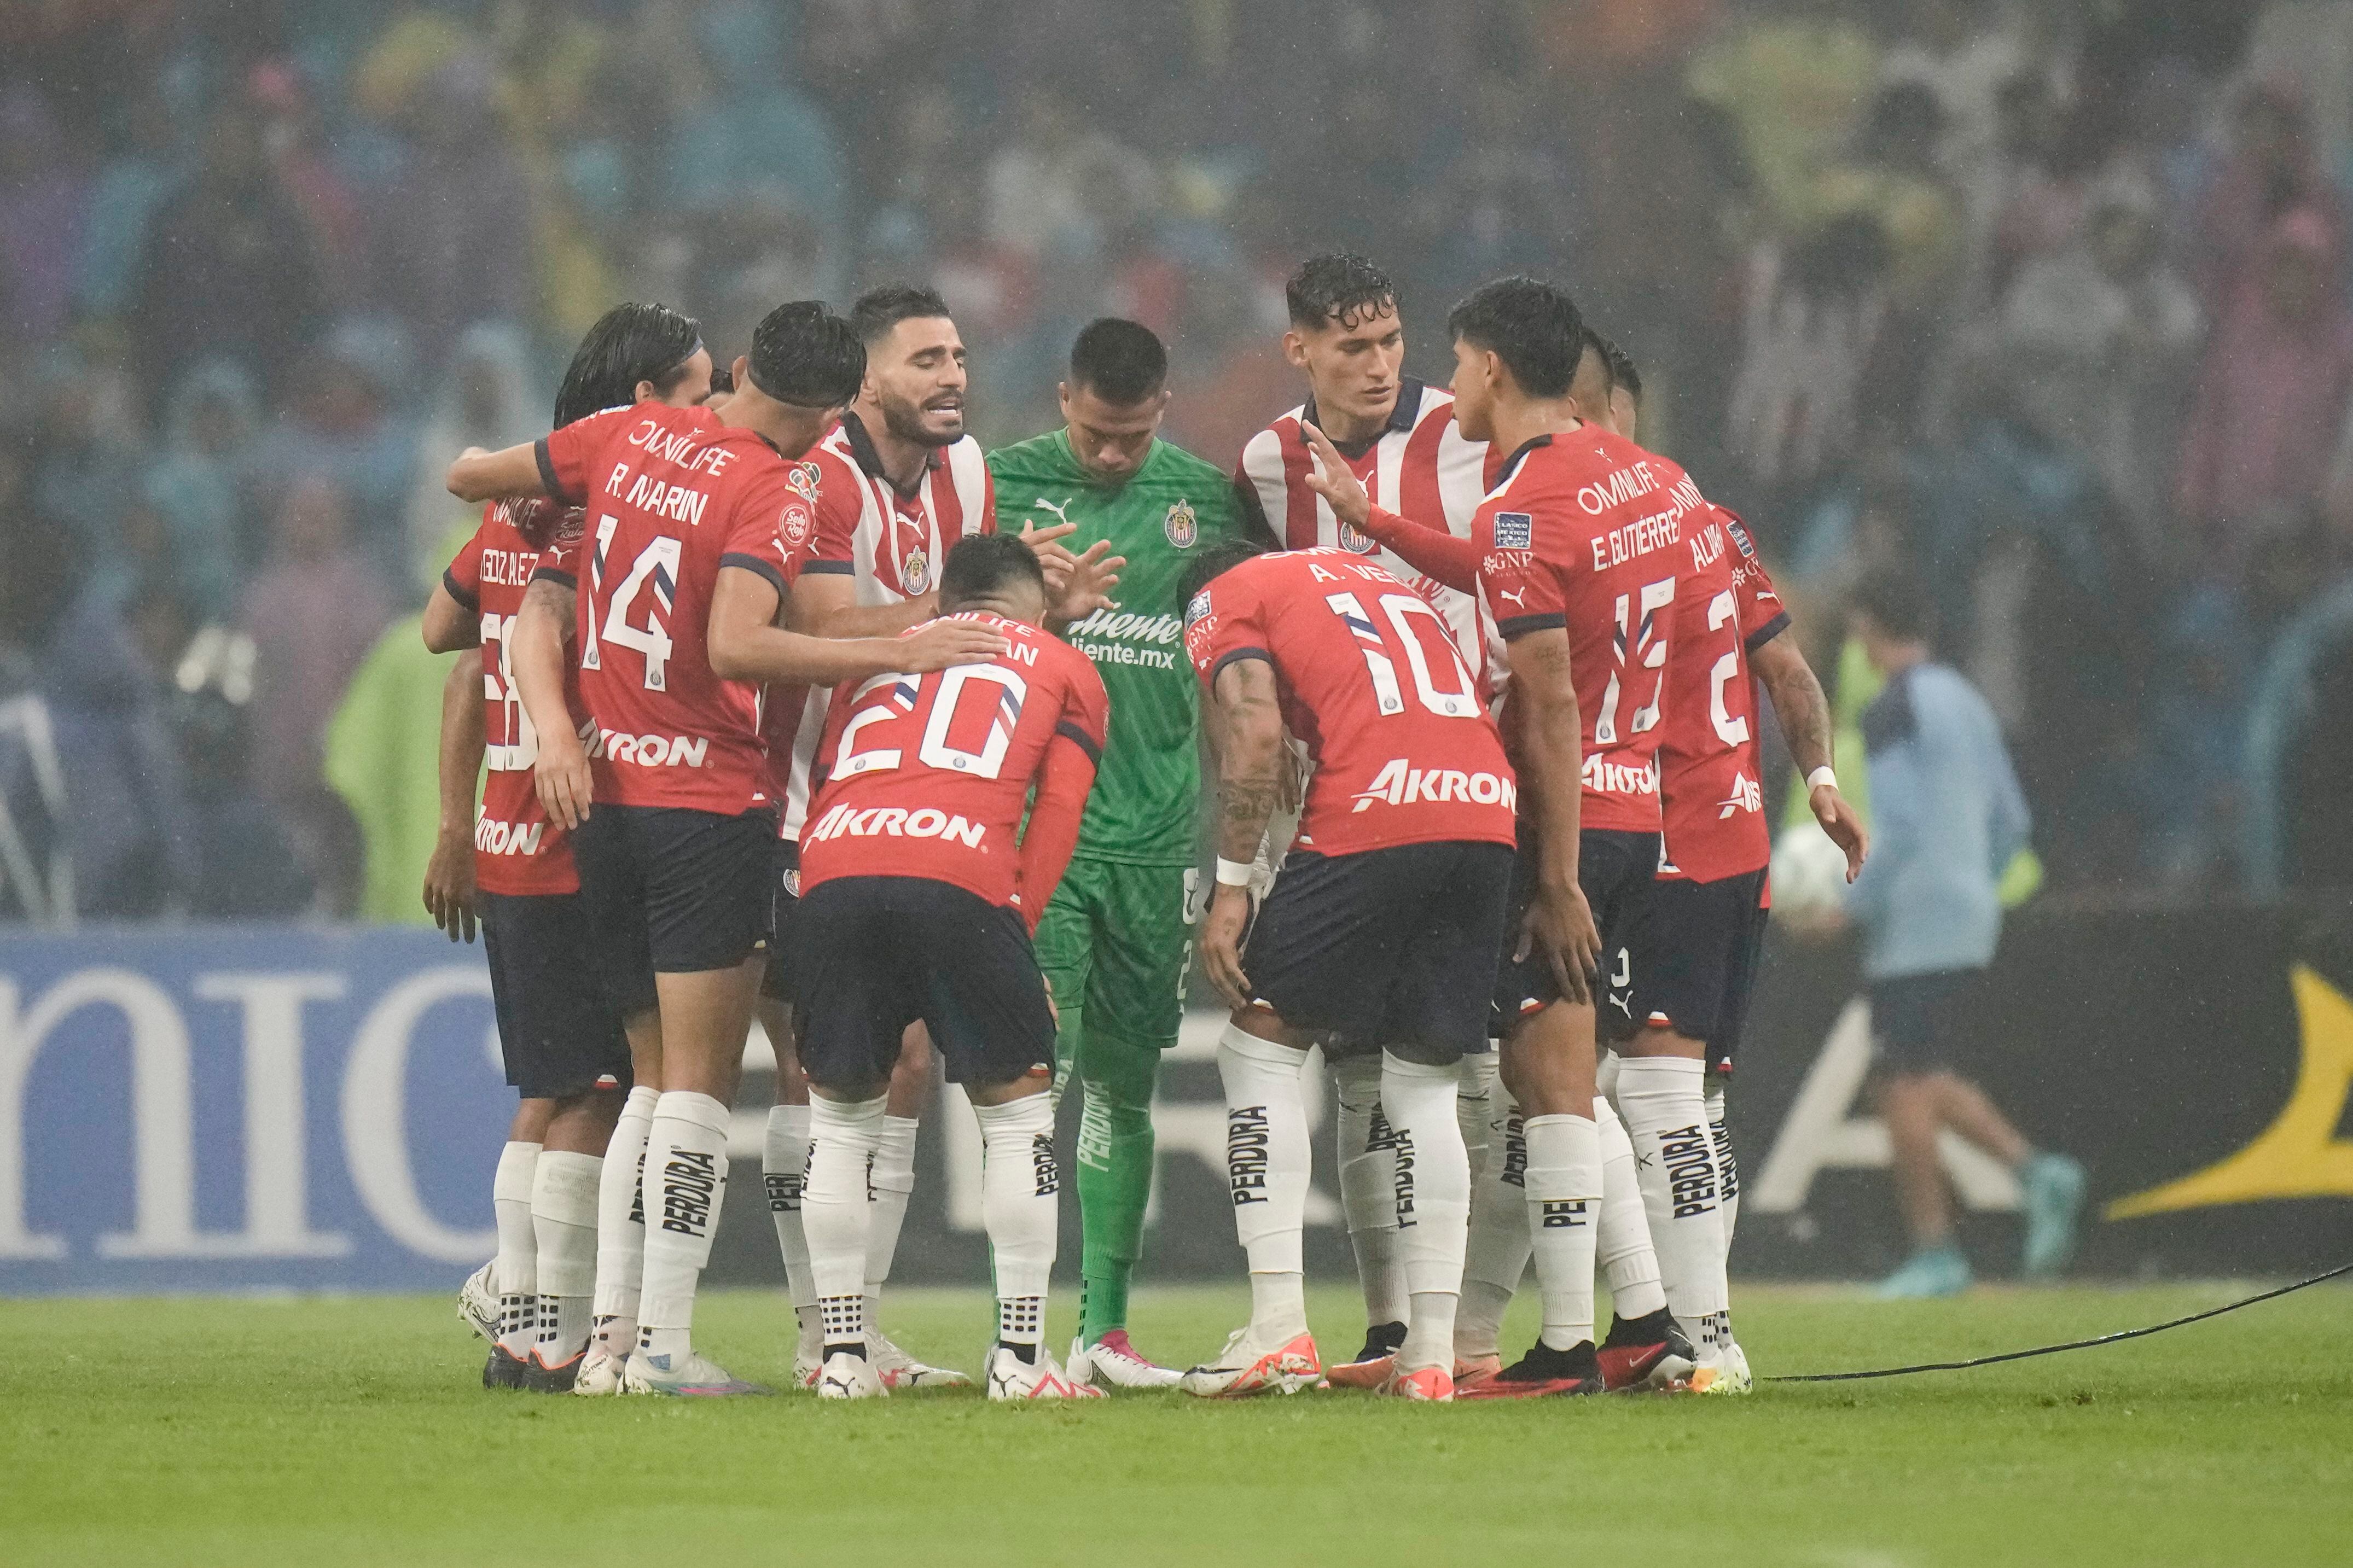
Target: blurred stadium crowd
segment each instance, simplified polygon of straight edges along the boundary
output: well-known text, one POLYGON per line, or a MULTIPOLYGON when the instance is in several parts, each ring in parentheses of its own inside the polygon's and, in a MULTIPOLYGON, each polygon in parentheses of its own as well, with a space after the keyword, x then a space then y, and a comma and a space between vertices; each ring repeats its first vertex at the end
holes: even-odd
POLYGON ((2147 900, 2353 882, 2342 781, 2353 768, 2353 5, 2325 0, 50 0, 0 17, 0 917, 323 914, 410 920, 434 827, 433 741, 442 674, 407 622, 469 519, 440 486, 450 456, 542 431, 555 371, 587 322, 617 298, 662 299, 698 315, 723 363, 770 303, 910 279, 943 289, 973 351, 975 428, 990 446, 1053 426, 1056 373, 1075 326, 1106 311, 1143 320, 1173 347, 1172 437, 1220 465, 1300 392, 1279 351, 1282 277, 1311 249, 1357 248, 1398 277, 1418 369, 1444 375, 1443 310, 1479 279, 1525 270, 1562 281, 1646 370, 1645 436, 1747 517, 1851 710, 1863 676, 1837 648, 1843 588, 1879 560, 1907 558, 1936 587, 1947 654, 1979 682, 2011 731, 2054 893, 2147 900))

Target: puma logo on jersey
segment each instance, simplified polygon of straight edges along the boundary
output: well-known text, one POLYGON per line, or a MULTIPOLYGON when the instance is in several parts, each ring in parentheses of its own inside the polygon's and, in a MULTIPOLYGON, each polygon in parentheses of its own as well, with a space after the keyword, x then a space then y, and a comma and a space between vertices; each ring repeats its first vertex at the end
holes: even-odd
POLYGON ((1050 512, 1060 524, 1068 524, 1071 521, 1067 515, 1067 507, 1069 503, 1056 503, 1040 497, 1032 503, 1038 508, 1050 512))
POLYGON ((987 825, 931 808, 910 810, 896 807, 861 808, 838 804, 802 838, 805 844, 848 837, 883 837, 948 839, 976 849, 981 848, 987 825))
POLYGON ((1495 596, 1500 600, 1507 600, 1525 610, 1525 590, 1499 590, 1495 596))
POLYGON ((1353 811, 1361 812, 1378 803, 1395 805, 1451 801, 1482 805, 1499 805, 1510 810, 1516 807, 1516 780, 1490 773, 1439 768, 1416 770, 1406 759, 1392 759, 1381 767, 1366 789, 1356 795, 1353 811))
POLYGON ((637 735, 608 730, 599 730, 587 748, 589 756, 644 766, 681 766, 700 768, 705 765, 709 739, 679 736, 637 735))

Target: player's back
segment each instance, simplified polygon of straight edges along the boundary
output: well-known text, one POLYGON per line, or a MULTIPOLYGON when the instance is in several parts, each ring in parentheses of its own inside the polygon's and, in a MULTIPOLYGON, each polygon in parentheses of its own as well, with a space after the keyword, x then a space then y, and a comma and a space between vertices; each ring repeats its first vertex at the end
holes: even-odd
POLYGON ((1786 627, 1788 620, 1740 519, 1720 507, 1687 518, 1674 622, 1675 653, 1669 665, 1658 754, 1667 858, 1684 873, 1704 881, 1759 868, 1770 858, 1769 835, 1764 816, 1750 653, 1786 627))
POLYGON ((867 875, 923 877, 955 883, 998 905, 1011 902, 1018 873, 1019 829, 1032 781, 1057 734, 1072 738, 1092 756, 1100 756, 1108 702, 1092 663, 1066 644, 1029 624, 976 614, 1011 645, 994 660, 923 675, 888 674, 836 688, 818 756, 818 783, 802 836, 801 879, 805 891, 834 878, 867 875))
MULTIPOLYGON (((1480 574, 1482 611, 1504 641, 1544 627, 1565 626, 1582 722, 1588 827, 1651 831, 1658 827, 1656 752, 1664 701, 1679 577, 1687 568, 1681 547, 1688 519, 1708 506, 1679 466, 1592 424, 1533 441, 1514 457, 1483 505, 1477 535, 1485 550, 1480 574)), ((1514 734, 1514 715, 1506 714, 1505 733, 1514 734)))
POLYGON ((541 443, 542 469, 552 491, 586 507, 587 520, 575 558, 565 566, 577 588, 582 693, 599 731, 590 748, 597 798, 634 805, 683 806, 732 814, 768 803, 757 685, 719 679, 710 665, 705 635, 719 570, 736 565, 767 577, 782 595, 797 574, 807 541, 787 542, 778 530, 794 493, 786 460, 755 431, 726 425, 711 409, 648 404, 604 411, 554 433, 541 443))
POLYGON ((1461 840, 1513 842, 1516 784, 1478 683, 1460 656, 1447 625, 1424 599, 1381 566, 1345 549, 1320 549, 1255 556, 1220 575, 1187 606, 1187 649, 1203 680, 1210 682, 1237 658, 1262 657, 1275 668, 1287 729, 1306 745, 1315 763, 1297 842, 1329 856, 1409 843, 1461 840))

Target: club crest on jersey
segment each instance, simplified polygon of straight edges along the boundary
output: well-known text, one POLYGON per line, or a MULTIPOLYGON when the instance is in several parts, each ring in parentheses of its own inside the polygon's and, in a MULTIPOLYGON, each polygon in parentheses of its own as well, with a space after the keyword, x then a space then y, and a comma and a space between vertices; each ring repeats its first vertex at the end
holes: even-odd
POLYGON ((902 584, 908 595, 921 595, 929 587, 929 563, 925 552, 919 548, 911 551, 904 560, 902 574, 902 584))
POLYGON ((784 507, 779 521, 779 532, 788 545, 797 548, 806 542, 811 531, 812 521, 808 509, 797 501, 790 501, 784 507))
POLYGON ((1526 550, 1532 548, 1532 514, 1525 512, 1498 512, 1493 519, 1493 544, 1498 550, 1526 550))
POLYGON ((1360 554, 1369 554, 1375 550, 1375 542, 1367 535, 1348 522, 1344 521, 1340 524, 1338 537, 1341 547, 1349 552, 1360 554))
POLYGON ((806 500, 813 504, 818 500, 821 476, 818 465, 812 460, 805 459, 789 465, 786 475, 788 485, 806 500))
POLYGON ((1198 542, 1199 534, 1198 515, 1187 500, 1180 499, 1169 507, 1164 519, 1164 532, 1169 543, 1176 549, 1189 549, 1198 542))

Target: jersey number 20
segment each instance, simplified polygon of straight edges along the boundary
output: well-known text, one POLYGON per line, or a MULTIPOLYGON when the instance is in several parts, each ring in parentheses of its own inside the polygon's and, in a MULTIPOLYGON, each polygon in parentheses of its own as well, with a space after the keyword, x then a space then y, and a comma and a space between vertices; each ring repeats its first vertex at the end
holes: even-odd
POLYGON ((872 678, 859 688, 851 701, 855 711, 842 731, 832 776, 840 778, 869 772, 898 769, 902 764, 903 748, 888 745, 859 750, 860 731, 910 716, 921 707, 923 686, 938 682, 917 751, 921 765, 989 781, 999 777, 1027 693, 1027 682, 1018 671, 997 665, 970 665, 926 675, 885 674, 872 678), (955 747, 948 739, 960 707, 978 694, 991 705, 988 735, 977 751, 955 747), (869 698, 888 689, 887 694, 869 705, 869 698))

